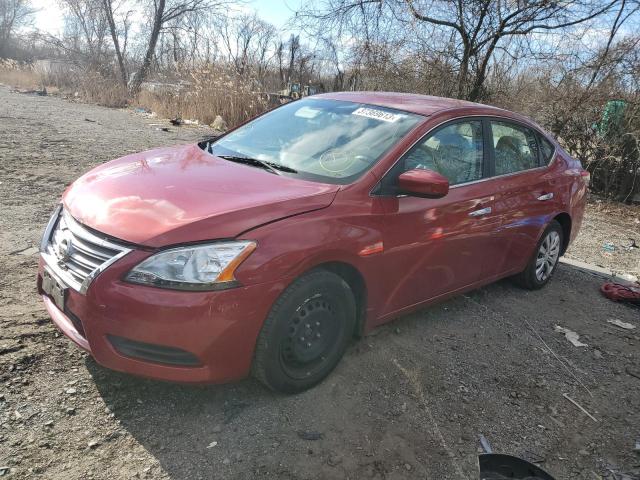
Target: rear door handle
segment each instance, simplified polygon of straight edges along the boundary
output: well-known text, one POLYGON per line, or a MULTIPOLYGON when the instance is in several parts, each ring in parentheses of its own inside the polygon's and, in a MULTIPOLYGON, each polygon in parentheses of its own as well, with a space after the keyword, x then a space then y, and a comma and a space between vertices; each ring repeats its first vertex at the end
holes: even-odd
POLYGON ((485 215, 491 213, 492 209, 491 207, 486 207, 481 209, 473 211, 469 213, 469 216, 473 217, 477 217, 485 215))
POLYGON ((553 193, 547 193, 537 197, 537 200, 542 201, 553 199, 554 195, 553 193))

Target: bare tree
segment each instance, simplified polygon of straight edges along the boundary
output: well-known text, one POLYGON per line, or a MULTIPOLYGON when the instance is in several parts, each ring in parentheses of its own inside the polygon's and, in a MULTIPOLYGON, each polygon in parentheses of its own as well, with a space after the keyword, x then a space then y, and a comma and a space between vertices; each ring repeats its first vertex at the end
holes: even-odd
POLYGON ((140 67, 130 83, 130 87, 131 93, 135 94, 139 92, 141 85, 149 73, 155 53, 157 43, 161 32, 170 22, 175 21, 190 13, 202 12, 220 7, 227 2, 223 0, 219 1, 207 0, 152 0, 148 6, 152 16, 151 28, 147 43, 146 50, 141 63, 140 67))
POLYGON ((125 63, 126 54, 130 24, 130 17, 133 11, 129 10, 124 16, 122 29, 118 28, 114 14, 118 7, 123 5, 121 1, 119 5, 114 6, 114 0, 102 0, 102 5, 107 19, 120 73, 120 77, 123 84, 126 87, 128 83, 128 72, 125 63), (123 45, 120 44, 121 35, 123 39, 123 45))
POLYGON ((551 2, 546 0, 513 1, 477 0, 324 0, 319 9, 313 3, 303 6, 296 16, 306 26, 316 27, 320 31, 325 31, 329 28, 338 30, 356 24, 369 43, 369 35, 382 25, 392 22, 398 32, 405 32, 410 36, 416 36, 438 48, 442 55, 446 55, 456 61, 458 74, 457 85, 457 97, 475 100, 482 98, 484 94, 483 88, 490 65, 499 46, 519 38, 531 38, 533 33, 556 31, 561 30, 565 31, 596 18, 612 10, 621 0, 572 0, 564 2, 551 2))
POLYGON ((226 18, 223 23, 220 32, 223 44, 230 59, 239 75, 250 74, 250 69, 255 68, 258 79, 262 80, 268 65, 273 55, 270 51, 271 44, 276 36, 276 30, 274 26, 260 19, 257 14, 226 18))
POLYGON ((97 71, 106 71, 110 68, 106 61, 108 49, 108 37, 109 33, 108 22, 102 5, 101 0, 59 0, 60 5, 68 9, 68 14, 65 18, 65 31, 64 38, 55 42, 69 53, 74 61, 97 71))
POLYGON ((26 25, 31 21, 36 10, 32 8, 29 0, 0 0, 0 57, 5 57, 8 53, 10 44, 13 36, 18 29, 26 25))

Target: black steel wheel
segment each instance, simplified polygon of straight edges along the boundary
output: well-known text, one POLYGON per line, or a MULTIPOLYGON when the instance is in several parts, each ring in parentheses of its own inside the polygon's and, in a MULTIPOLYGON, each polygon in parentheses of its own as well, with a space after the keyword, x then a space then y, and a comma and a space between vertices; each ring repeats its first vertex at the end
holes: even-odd
POLYGON ((256 377, 271 389, 286 393, 293 393, 305 390, 317 384, 331 372, 344 353, 355 327, 356 308, 353 294, 347 283, 339 276, 328 271, 315 270, 299 278, 289 286, 276 302, 264 324, 257 343, 253 369, 256 377))

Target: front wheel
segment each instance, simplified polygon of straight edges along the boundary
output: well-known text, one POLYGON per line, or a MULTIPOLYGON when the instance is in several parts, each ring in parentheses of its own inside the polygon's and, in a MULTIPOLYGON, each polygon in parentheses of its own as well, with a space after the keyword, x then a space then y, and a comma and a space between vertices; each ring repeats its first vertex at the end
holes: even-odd
POLYGON ((546 229, 537 245, 535 253, 524 271, 514 277, 517 284, 524 288, 533 290, 542 288, 550 279, 555 270, 560 257, 563 240, 563 231, 561 225, 554 219, 546 229))
POLYGON ((253 368, 254 374, 260 381, 273 390, 285 393, 294 393, 303 391, 315 385, 325 378, 335 367, 344 353, 355 327, 356 315, 356 307, 353 294, 347 283, 339 276, 328 271, 316 270, 302 276, 290 285, 275 303, 263 326, 257 342, 253 368))

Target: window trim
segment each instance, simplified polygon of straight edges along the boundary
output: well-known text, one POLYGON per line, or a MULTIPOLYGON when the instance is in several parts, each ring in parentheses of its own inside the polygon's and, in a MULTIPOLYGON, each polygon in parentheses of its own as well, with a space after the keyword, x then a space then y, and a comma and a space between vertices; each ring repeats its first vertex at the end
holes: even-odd
MULTIPOLYGON (((407 195, 382 192, 384 182, 403 157, 417 144, 440 128, 452 123, 473 119, 480 119, 483 124, 483 139, 486 145, 489 138, 484 128, 490 129, 489 122, 494 119, 513 123, 529 129, 538 135, 549 141, 554 148, 549 163, 531 169, 499 175, 495 175, 495 162, 493 148, 490 148, 489 162, 491 175, 485 177, 483 172, 483 178, 476 180, 450 186, 450 190, 478 183, 539 170, 545 170, 551 167, 555 162, 557 151, 557 147, 554 141, 548 140, 547 136, 537 128, 517 119, 499 115, 479 114, 471 114, 452 119, 444 120, 428 130, 402 152, 395 161, 384 173, 379 180, 370 191, 369 196, 398 197, 406 197, 407 195)), ((483 150, 487 150, 483 143, 483 150)), ((483 163, 487 159, 483 157, 483 163)))
POLYGON ((546 163, 542 153, 542 148, 539 148, 539 166, 547 166, 554 162, 553 161, 556 155, 557 148, 554 142, 550 141, 547 137, 540 132, 535 130, 538 136, 538 143, 540 147, 543 141, 549 143, 552 148, 551 154, 548 161, 546 163))

